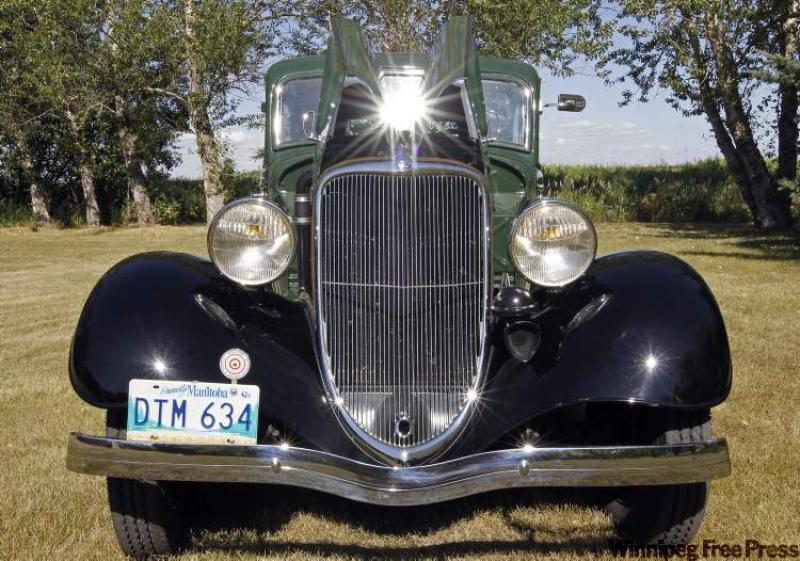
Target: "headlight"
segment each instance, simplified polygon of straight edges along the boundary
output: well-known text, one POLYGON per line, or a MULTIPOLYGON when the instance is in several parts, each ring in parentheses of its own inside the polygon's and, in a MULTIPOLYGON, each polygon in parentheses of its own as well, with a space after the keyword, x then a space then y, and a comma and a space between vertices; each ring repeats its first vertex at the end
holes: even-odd
POLYGON ((232 202, 219 211, 212 221, 208 234, 208 249, 210 257, 222 274, 238 283, 245 285, 259 285, 269 283, 281 276, 287 269, 293 257, 295 248, 295 234, 289 218, 285 213, 272 203, 258 197, 250 197, 232 202))
POLYGON ((575 205, 563 201, 551 200, 542 200, 534 203, 519 215, 512 226, 509 243, 509 253, 515 268, 534 284, 553 287, 566 285, 581 276, 592 263, 596 252, 596 234, 590 219, 575 205))

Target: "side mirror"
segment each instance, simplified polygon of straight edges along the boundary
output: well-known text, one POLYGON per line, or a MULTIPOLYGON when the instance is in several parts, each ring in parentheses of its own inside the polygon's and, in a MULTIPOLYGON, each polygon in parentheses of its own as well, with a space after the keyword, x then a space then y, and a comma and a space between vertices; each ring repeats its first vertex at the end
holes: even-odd
POLYGON ((574 112, 580 112, 584 110, 586 106, 586 101, 584 97, 580 95, 570 94, 561 94, 558 96, 557 107, 557 111, 574 112))

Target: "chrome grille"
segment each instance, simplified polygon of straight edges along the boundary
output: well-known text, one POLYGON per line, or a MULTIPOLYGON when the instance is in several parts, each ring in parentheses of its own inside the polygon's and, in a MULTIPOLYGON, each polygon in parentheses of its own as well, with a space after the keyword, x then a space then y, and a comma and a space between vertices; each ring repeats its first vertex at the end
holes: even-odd
POLYGON ((486 203, 481 186, 467 175, 427 174, 362 174, 336 175, 321 187, 317 208, 319 305, 323 346, 330 381, 348 415, 363 431, 387 445, 405 449, 427 442, 446 430, 464 408, 470 388, 474 390, 479 379, 487 305, 487 274, 486 203))

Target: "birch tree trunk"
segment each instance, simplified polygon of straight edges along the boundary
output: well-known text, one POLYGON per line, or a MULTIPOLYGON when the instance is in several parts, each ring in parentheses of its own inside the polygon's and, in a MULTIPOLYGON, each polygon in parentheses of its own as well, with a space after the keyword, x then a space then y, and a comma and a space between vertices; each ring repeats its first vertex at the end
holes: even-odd
POLYGON ((719 86, 720 101, 725 113, 726 127, 740 157, 758 213, 758 224, 765 229, 786 229, 791 223, 791 217, 788 198, 777 191, 777 187, 767 168, 765 160, 758 146, 740 93, 737 66, 731 51, 725 26, 715 15, 711 15, 708 22, 708 32, 709 44, 715 61, 719 86))
POLYGON ((96 196, 94 177, 94 166, 90 156, 84 148, 84 142, 81 125, 73 112, 68 109, 64 111, 72 134, 73 140, 78 146, 77 152, 81 185, 84 199, 86 225, 93 227, 100 225, 100 214, 96 196))
POLYGON ((205 104, 193 102, 191 108, 192 118, 201 165, 206 202, 206 211, 207 223, 210 223, 212 219, 224 204, 224 190, 222 170, 219 155, 219 148, 208 115, 205 104))
POLYGON ((184 31, 187 42, 187 61, 189 76, 189 94, 188 99, 191 119, 196 138, 198 153, 200 157, 206 203, 206 211, 207 223, 210 223, 215 214, 222 208, 224 201, 224 190, 222 168, 220 160, 220 152, 208 112, 208 98, 203 85, 203 77, 199 67, 193 55, 193 46, 194 0, 184 0, 184 31))
POLYGON ((49 225, 50 221, 50 216, 47 207, 44 195, 38 180, 38 176, 35 171, 33 160, 26 142, 25 138, 17 138, 17 148, 20 160, 20 164, 24 178, 29 184, 31 207, 35 226, 42 226, 49 225))
POLYGON ((100 225, 100 216, 99 207, 96 199, 94 177, 94 167, 89 157, 84 152, 79 155, 81 161, 79 165, 81 183, 85 207, 85 212, 86 222, 88 226, 95 227, 100 225))
POLYGON ((139 226, 150 226, 156 223, 153 207, 147 190, 145 177, 142 168, 142 163, 136 152, 137 135, 124 125, 120 127, 119 135, 122 146, 127 179, 128 190, 130 194, 132 203, 131 208, 131 216, 139 226))
MULTIPOLYGON (((782 82, 779 87, 780 102, 778 120, 778 180, 794 182, 797 177, 798 143, 798 84, 782 82)), ((783 56, 790 61, 796 60, 800 46, 800 0, 792 3, 792 13, 783 25, 783 56)))
POLYGON ((701 93, 703 110, 711 127, 717 144, 736 183, 741 195, 755 223, 760 222, 760 214, 744 164, 726 128, 716 103, 710 95, 701 93))
MULTIPOLYGON (((147 190, 145 177, 142 168, 142 163, 137 154, 136 146, 139 137, 130 127, 129 113, 130 105, 122 95, 114 95, 115 112, 121 121, 120 129, 118 134, 122 145, 123 156, 125 165, 128 191, 132 202, 130 209, 131 215, 139 226, 150 226, 155 224, 155 213, 147 190)), ((112 53, 116 56, 119 51, 119 45, 114 39, 114 25, 110 17, 106 24, 108 41, 110 41, 112 53)))

